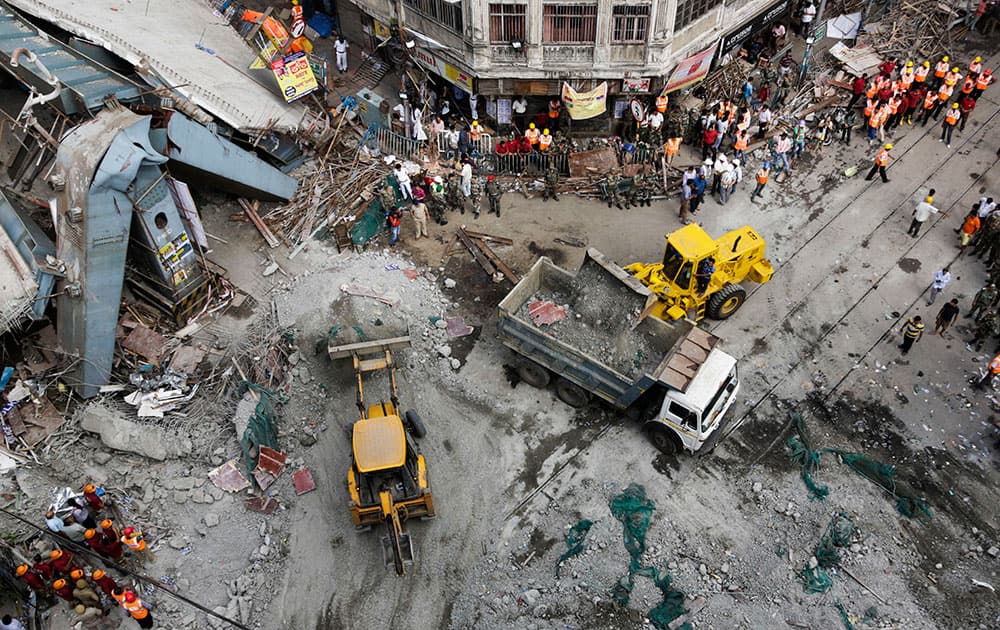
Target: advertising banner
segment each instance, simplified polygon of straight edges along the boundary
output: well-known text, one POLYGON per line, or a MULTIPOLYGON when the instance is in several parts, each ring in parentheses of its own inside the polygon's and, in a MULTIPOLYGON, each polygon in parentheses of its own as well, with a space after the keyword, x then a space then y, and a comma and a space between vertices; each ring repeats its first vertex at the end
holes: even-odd
POLYGON ((716 48, 715 43, 713 45, 698 53, 681 61, 674 70, 660 94, 664 94, 690 86, 704 78, 710 69, 716 48))
POLYGON ((564 81, 562 91, 562 100, 571 119, 576 120, 584 120, 598 116, 606 111, 608 85, 606 81, 595 88, 585 92, 578 92, 564 81))
POLYGON ((271 63, 271 68, 278 82, 279 87, 286 102, 290 103, 320 88, 313 72, 306 54, 300 51, 276 60, 271 63))

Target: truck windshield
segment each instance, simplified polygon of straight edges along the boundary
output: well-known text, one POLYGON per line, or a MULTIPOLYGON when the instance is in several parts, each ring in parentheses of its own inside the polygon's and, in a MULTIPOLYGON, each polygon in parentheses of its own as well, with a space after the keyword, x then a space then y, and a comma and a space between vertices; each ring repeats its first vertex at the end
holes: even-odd
MULTIPOLYGON (((681 254, 668 242, 663 259, 663 275, 673 281, 680 283, 683 278, 678 279, 678 276, 684 266, 685 260, 681 254)), ((688 280, 690 277, 690 265, 685 265, 688 267, 687 272, 688 280)))
POLYGON ((718 418, 718 411, 722 404, 723 399, 729 396, 736 386, 737 380, 737 369, 735 366, 732 370, 711 400, 704 411, 702 418, 702 423, 701 434, 709 433, 714 427, 718 418))

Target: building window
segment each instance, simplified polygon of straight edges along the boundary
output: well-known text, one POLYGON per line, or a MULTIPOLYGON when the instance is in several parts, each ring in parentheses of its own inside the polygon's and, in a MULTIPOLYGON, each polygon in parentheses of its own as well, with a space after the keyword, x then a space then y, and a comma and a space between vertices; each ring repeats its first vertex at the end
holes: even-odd
POLYGON ((630 5, 615 5, 613 9, 613 19, 612 42, 626 44, 645 43, 647 38, 649 14, 649 5, 643 5, 636 6, 630 5))
POLYGON ((691 23, 704 15, 711 9, 721 3, 721 0, 679 0, 676 12, 674 28, 675 33, 683 29, 691 23))
POLYGON ((575 5, 545 4, 543 14, 543 43, 579 43, 594 44, 596 37, 597 5, 575 5))
POLYGON ((463 29, 463 4, 461 0, 402 0, 406 5, 415 9, 420 13, 427 17, 440 23, 450 30, 461 33, 463 29))
POLYGON ((526 5, 520 4, 503 4, 491 3, 489 7, 490 11, 490 38, 492 43, 509 43, 516 40, 525 41, 525 21, 526 5))

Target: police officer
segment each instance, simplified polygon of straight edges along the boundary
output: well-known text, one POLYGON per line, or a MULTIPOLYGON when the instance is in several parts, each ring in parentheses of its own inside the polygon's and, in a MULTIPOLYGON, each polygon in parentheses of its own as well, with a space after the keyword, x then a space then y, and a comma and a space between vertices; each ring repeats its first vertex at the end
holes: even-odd
POLYGON ((547 201, 551 197, 554 201, 559 201, 557 189, 559 179, 558 176, 558 172, 554 163, 550 161, 549 165, 544 177, 543 201, 547 201))
POLYGON ((500 207, 499 203, 502 193, 499 186, 495 180, 494 175, 489 175, 487 179, 486 187, 485 187, 490 207, 490 212, 500 216, 500 207))

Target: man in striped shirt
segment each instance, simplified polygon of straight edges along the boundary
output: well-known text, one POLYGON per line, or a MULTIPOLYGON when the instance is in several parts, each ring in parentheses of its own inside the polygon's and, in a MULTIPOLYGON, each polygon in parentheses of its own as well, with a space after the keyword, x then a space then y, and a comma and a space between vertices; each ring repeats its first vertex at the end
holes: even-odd
POLYGON ((907 354, 914 343, 922 338, 924 327, 920 315, 916 315, 908 319, 906 323, 900 330, 904 334, 902 344, 898 346, 901 350, 903 355, 907 354))

